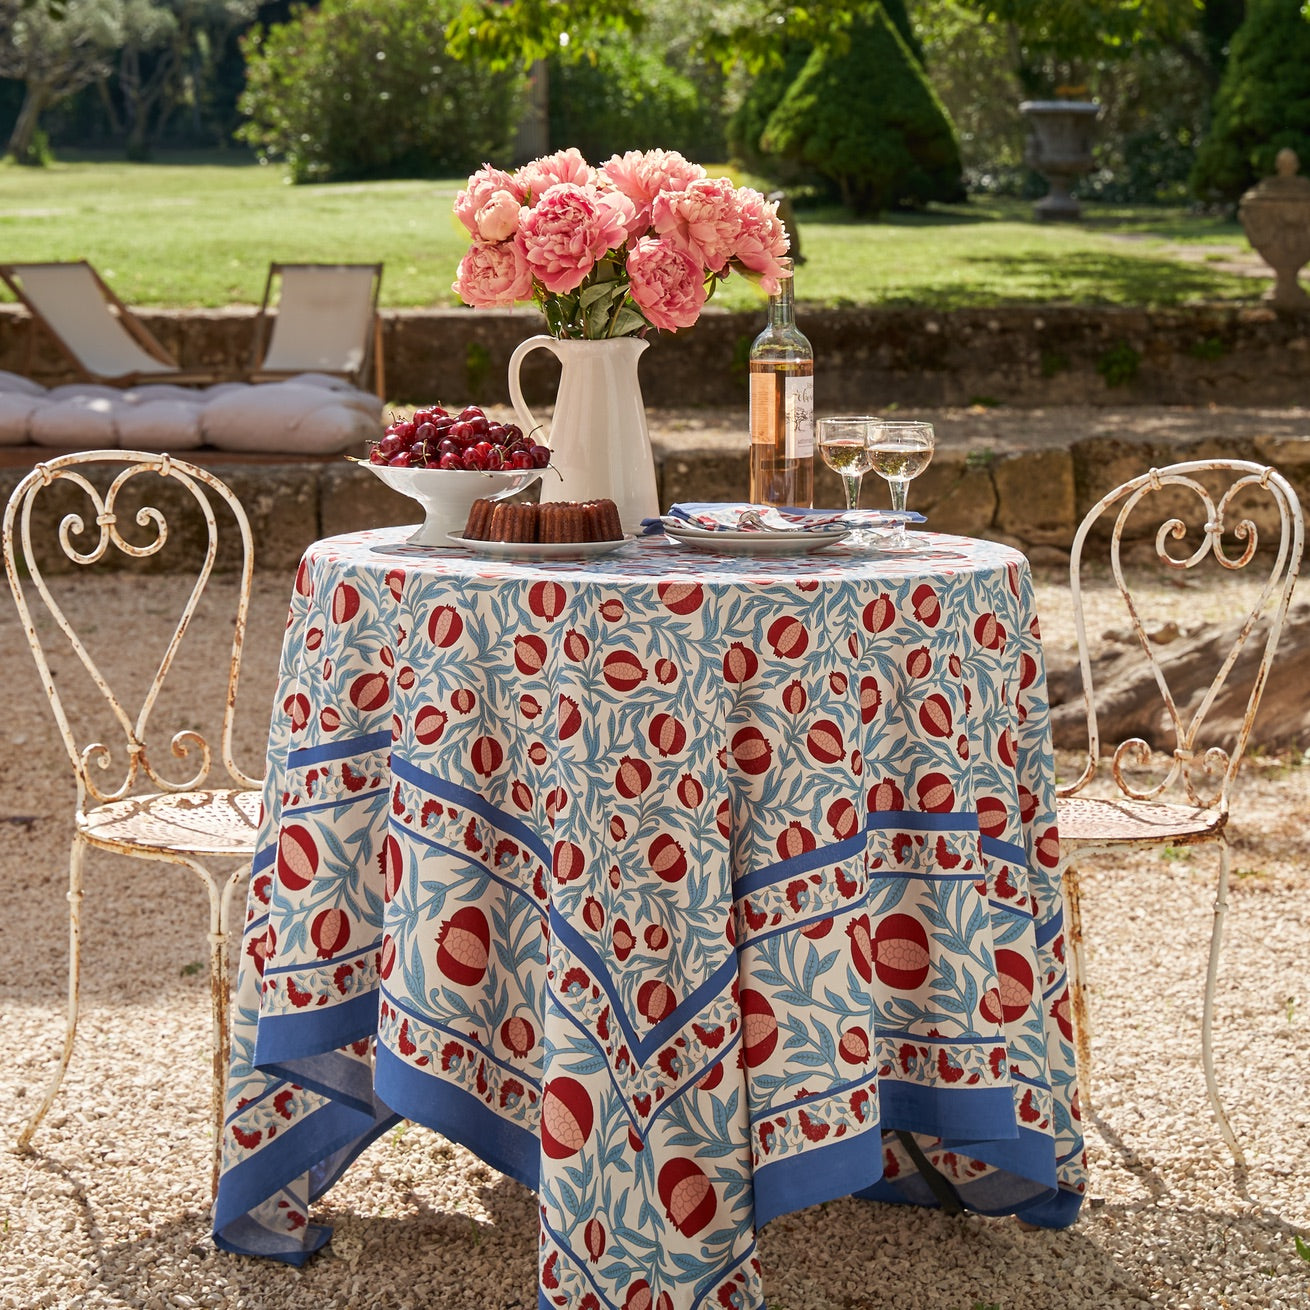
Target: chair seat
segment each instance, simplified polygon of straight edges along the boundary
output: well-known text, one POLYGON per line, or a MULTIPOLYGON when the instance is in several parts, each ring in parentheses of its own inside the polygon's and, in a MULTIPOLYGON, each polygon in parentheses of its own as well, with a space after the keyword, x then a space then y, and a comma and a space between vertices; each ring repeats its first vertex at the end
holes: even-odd
POLYGON ((1076 796, 1057 799, 1057 825, 1062 845, 1088 845, 1104 843, 1140 843, 1202 840, 1217 835, 1224 826, 1225 816, 1218 810, 1167 803, 1133 800, 1121 797, 1100 799, 1076 796))
POLYGON ((155 851, 165 850, 183 855, 248 857, 253 854, 261 803, 261 792, 248 789, 214 789, 136 796, 97 807, 79 818, 78 828, 93 844, 116 850, 155 851))

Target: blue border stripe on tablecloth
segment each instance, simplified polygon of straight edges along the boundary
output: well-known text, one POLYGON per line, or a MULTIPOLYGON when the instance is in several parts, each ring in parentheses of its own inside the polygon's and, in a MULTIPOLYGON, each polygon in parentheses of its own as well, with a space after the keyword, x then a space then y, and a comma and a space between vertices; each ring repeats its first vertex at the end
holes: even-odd
POLYGON ((871 811, 866 816, 864 827, 866 831, 893 829, 900 831, 977 831, 979 827, 977 813, 970 811, 953 811, 928 813, 917 811, 871 811))
POLYGON ((1010 1085, 992 1088, 949 1088, 920 1086, 883 1077, 879 1085, 880 1116, 883 1128, 913 1132, 935 1137, 954 1139, 959 1125, 967 1125, 972 1138, 988 1141, 1014 1139, 1019 1132, 1015 1120, 1014 1094, 1010 1085))
POLYGON ((980 847, 984 855, 1026 868, 1028 864, 1029 855, 1024 847, 1004 840, 984 835, 980 839, 980 847))
POLYGON ((298 1266, 330 1239, 331 1227, 310 1224, 296 1239, 280 1237, 247 1218, 248 1213, 280 1191, 285 1181, 311 1174, 310 1202, 322 1195, 369 1144, 399 1119, 394 1113, 379 1119, 335 1102, 321 1108, 288 1129, 254 1155, 224 1172, 214 1207, 213 1238, 217 1246, 232 1253, 265 1256, 298 1266))
POLYGON ((287 756, 286 767, 288 771, 315 764, 337 759, 358 757, 384 748, 390 749, 393 734, 389 729, 350 739, 340 739, 290 751, 287 756))
MULTIPOLYGON (((669 1041, 697 1014, 706 1007, 712 998, 729 987, 738 970, 738 958, 735 952, 730 953, 721 965, 680 1002, 671 1013, 648 1031, 644 1037, 637 1034, 613 985, 608 968, 596 951, 552 906, 549 911, 550 935, 582 961, 610 999, 613 1016, 624 1036, 636 1065, 640 1067, 663 1045, 669 1041)), ((593 1044, 599 1045, 598 1038, 591 1034, 593 1044)))
POLYGON ((377 1027, 379 998, 376 991, 368 991, 340 1004, 304 1012, 260 1015, 252 1064, 260 1070, 282 1062, 325 1054, 375 1034, 377 1027))
POLYGON ((735 899, 790 877, 800 876, 815 869, 837 864, 863 851, 866 839, 864 833, 843 840, 751 871, 734 880, 733 891, 735 899))
MULTIPOLYGON (((326 959, 310 962, 311 966, 318 969, 333 968, 342 963, 353 960, 377 951, 382 939, 378 938, 367 945, 326 959)), ((307 967, 307 962, 302 960, 291 964, 276 966, 266 965, 263 976, 270 976, 301 971, 307 967)))
POLYGON ((379 1098, 400 1115, 422 1124, 467 1147, 490 1166, 536 1191, 540 1180, 540 1143, 535 1134, 508 1121, 472 1095, 434 1075, 415 1069, 381 1045, 377 1046, 375 1084, 379 1098))
POLYGON ((493 1049, 469 1038, 467 1033, 447 1024, 436 1022, 430 1014, 425 1015, 409 1002, 398 997, 384 987, 381 993, 391 1007, 429 1031, 444 1034, 464 1045, 474 1048, 483 1059, 540 1092, 540 1080, 528 1074, 520 1067, 495 1053, 493 1049))
POLYGON ((549 867, 552 860, 551 848, 536 831, 521 820, 493 804, 477 792, 443 779, 392 752, 391 771, 393 775, 436 796, 440 796, 483 817, 503 831, 513 835, 549 867))
POLYGON ((755 1223, 757 1230, 773 1218, 825 1201, 837 1199, 874 1186, 882 1174, 882 1151, 878 1124, 874 1124, 858 1136, 839 1140, 825 1146, 757 1167, 754 1176, 755 1223))
MULTIPOLYGON (((1081 1193, 1058 1186, 1052 1138, 1029 1128, 1019 1128, 1016 1138, 1005 1141, 985 1141, 943 1140, 942 1147, 981 1161, 1015 1179, 1011 1184, 993 1174, 971 1182, 952 1184, 963 1203, 971 1210, 986 1215, 1014 1214, 1030 1223, 1049 1228, 1066 1228, 1076 1220, 1082 1201, 1081 1193), (1028 1192, 1027 1196, 1016 1199, 1015 1192, 1028 1192)), ((893 1203, 935 1205, 917 1173, 908 1175, 907 1182, 918 1195, 908 1195, 895 1180, 885 1179, 855 1194, 864 1199, 893 1203)))

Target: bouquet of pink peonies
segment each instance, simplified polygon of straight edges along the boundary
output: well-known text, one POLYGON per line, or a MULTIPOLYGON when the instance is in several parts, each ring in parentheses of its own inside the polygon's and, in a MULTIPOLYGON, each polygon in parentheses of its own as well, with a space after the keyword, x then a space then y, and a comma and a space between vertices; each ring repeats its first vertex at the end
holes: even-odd
POLYGON ((557 338, 597 339, 642 333, 649 327, 671 331, 693 325, 718 282, 735 269, 774 293, 790 242, 773 204, 757 191, 707 176, 705 170, 672 151, 629 152, 593 169, 575 148, 530 162, 512 175, 487 165, 475 172, 455 199, 454 212, 473 238, 452 288, 471 307, 502 307, 531 299, 542 307, 550 333, 557 338))

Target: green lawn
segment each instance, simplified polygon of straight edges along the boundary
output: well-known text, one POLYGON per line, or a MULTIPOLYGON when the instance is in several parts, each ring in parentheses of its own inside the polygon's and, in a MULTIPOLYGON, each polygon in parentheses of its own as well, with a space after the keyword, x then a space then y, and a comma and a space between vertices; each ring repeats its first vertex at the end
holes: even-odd
MULTIPOLYGON (((139 164, 81 157, 38 170, 0 164, 0 259, 13 262, 86 258, 92 261, 129 305, 208 306, 258 302, 269 260, 384 261, 383 304, 394 308, 455 304, 449 285, 466 243, 449 207, 463 179, 290 186, 279 168, 257 166, 236 153, 139 164)), ((1177 255, 1177 244, 1247 250, 1237 223, 1188 215, 1184 211, 1091 206, 1082 224, 1050 226, 1031 222, 1031 207, 1014 201, 982 200, 874 222, 855 221, 840 210, 801 211, 798 220, 806 262, 798 273, 798 298, 830 305, 923 305, 944 309, 977 305, 1065 302, 1166 307, 1196 301, 1255 299, 1265 285, 1177 255)), ((732 309, 761 306, 763 294, 742 279, 732 279, 716 292, 715 302, 732 309)))

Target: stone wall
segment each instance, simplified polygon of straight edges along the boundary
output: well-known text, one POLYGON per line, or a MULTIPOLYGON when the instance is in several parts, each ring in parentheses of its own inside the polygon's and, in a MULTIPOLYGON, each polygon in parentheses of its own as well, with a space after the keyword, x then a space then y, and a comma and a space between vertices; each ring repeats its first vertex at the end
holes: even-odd
MULTIPOLYGON (((1000 403, 1017 406, 1158 404, 1303 405, 1310 394, 1310 316, 1281 315, 1262 305, 1214 305, 1158 311, 1057 306, 937 312, 912 309, 800 309, 801 323, 816 350, 816 403, 820 409, 881 410, 892 404, 921 407, 1000 403)), ((535 310, 481 311, 451 309, 387 311, 383 316, 387 398, 400 403, 431 401, 492 404, 507 402, 506 368, 513 347, 542 327, 535 310)), ((694 328, 658 340, 642 359, 640 374, 644 398, 652 408, 745 404, 746 354, 763 321, 761 313, 731 313, 710 308, 694 328)), ((253 309, 141 312, 146 325, 186 364, 239 369, 249 358, 253 309)), ((0 367, 51 383, 73 380, 74 374, 48 340, 15 305, 0 305, 0 367)), ((553 395, 558 365, 544 352, 533 352, 523 366, 524 389, 530 403, 544 403, 553 395)))
MULTIPOLYGON (((1223 434, 1194 439, 1124 435, 1093 435, 1057 445, 992 450, 949 445, 940 448, 926 472, 914 483, 911 505, 925 512, 933 530, 1004 541, 1020 547, 1036 564, 1066 563, 1075 530, 1087 510, 1111 488, 1151 467, 1195 458, 1228 457, 1275 464, 1291 481, 1305 504, 1310 504, 1310 434, 1300 436, 1223 434)), ((213 452, 188 452, 188 457, 215 471, 233 490, 251 518, 259 569, 290 573, 306 547, 320 537, 370 527, 418 522, 417 506, 340 457, 287 462, 276 457, 234 456, 213 452)), ((746 459, 739 441, 701 440, 674 432, 653 441, 661 506, 688 500, 745 500, 746 459)), ((36 460, 54 453, 26 448, 11 451, 0 470, 0 504, 36 460)), ((836 476, 820 467, 816 472, 816 504, 841 504, 836 476)), ((49 508, 34 535, 53 541, 60 516, 74 506, 62 503, 49 508)), ((1127 535, 1130 550, 1146 550, 1158 519, 1127 535)), ((1270 523, 1257 521, 1268 542, 1270 523)), ((219 566, 232 567, 235 556, 225 556, 219 566)))

